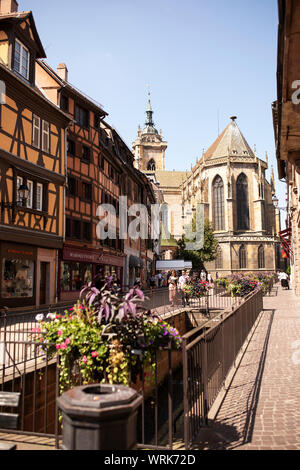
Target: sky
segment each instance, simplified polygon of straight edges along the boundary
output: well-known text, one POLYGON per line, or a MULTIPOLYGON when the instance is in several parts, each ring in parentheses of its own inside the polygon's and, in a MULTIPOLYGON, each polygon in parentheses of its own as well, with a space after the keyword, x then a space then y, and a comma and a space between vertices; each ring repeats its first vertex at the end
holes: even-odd
MULTIPOLYGON (((273 164, 276 180, 276 189, 280 207, 286 207, 286 185, 278 180, 271 106, 276 97, 277 37, 278 21, 277 0, 101 0, 19 0, 19 10, 32 10, 40 37, 47 55, 46 61, 56 70, 58 63, 65 62, 69 71, 69 81, 82 91, 103 105, 108 115, 107 122, 114 126, 129 148, 136 138, 138 125, 143 126, 146 118, 147 94, 150 88, 154 123, 168 143, 166 154, 166 170, 188 170, 211 144, 228 124, 232 115, 237 116, 237 123, 251 147, 256 146, 258 156, 263 159, 268 151, 270 167, 273 164)), ((266 173, 269 180, 270 168, 266 173)))

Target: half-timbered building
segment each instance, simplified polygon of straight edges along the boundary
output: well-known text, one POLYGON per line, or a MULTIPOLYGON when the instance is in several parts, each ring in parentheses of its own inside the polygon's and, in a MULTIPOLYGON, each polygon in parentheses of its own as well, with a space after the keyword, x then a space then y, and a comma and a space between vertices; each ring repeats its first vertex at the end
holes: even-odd
POLYGON ((35 60, 46 56, 31 12, 18 12, 18 4, 12 0, 0 2, 0 192, 0 306, 14 307, 54 303, 56 296, 57 254, 63 245, 64 225, 65 157, 65 131, 69 123, 69 117, 50 101, 38 87, 35 80, 35 60))
POLYGON ((93 279, 99 273, 104 276, 115 274, 123 285, 132 284, 139 272, 147 268, 147 261, 141 261, 147 250, 146 242, 129 240, 120 235, 119 199, 120 195, 128 195, 128 204, 141 201, 142 191, 150 191, 149 187, 133 166, 133 155, 116 131, 104 120, 107 115, 102 106, 68 82, 68 70, 65 64, 60 64, 55 72, 43 59, 36 62, 36 73, 39 86, 52 102, 70 115, 73 124, 68 128, 67 141, 67 170, 68 178, 66 200, 66 227, 64 248, 60 251, 60 260, 58 274, 58 291, 60 300, 76 299, 82 286, 93 279), (116 219, 115 228, 115 238, 100 239, 97 229, 99 218, 98 207, 102 204, 109 204, 115 208, 116 219))

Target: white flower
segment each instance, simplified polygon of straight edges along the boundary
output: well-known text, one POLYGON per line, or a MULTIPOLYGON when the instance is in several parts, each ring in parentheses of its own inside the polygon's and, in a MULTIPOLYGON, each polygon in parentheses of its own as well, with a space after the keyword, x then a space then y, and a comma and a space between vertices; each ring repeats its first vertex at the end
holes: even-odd
POLYGON ((40 322, 43 321, 44 317, 44 314, 39 314, 35 317, 36 321, 40 322))
POLYGON ((55 320, 56 316, 56 314, 54 313, 48 312, 50 313, 48 313, 46 318, 49 318, 51 320, 55 320))

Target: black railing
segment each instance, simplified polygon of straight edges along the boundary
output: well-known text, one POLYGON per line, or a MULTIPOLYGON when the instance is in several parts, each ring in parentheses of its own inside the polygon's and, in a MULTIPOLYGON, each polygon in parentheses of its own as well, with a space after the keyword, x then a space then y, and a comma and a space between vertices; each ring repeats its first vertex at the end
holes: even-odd
MULTIPOLYGON (((138 448, 172 449, 176 441, 176 448, 188 449, 202 426, 206 423, 208 412, 223 384, 226 376, 262 308, 263 293, 261 289, 244 299, 235 299, 235 304, 229 296, 229 309, 220 309, 221 299, 214 315, 206 316, 183 336, 183 351, 162 350, 157 352, 155 374, 149 383, 143 372, 140 379, 131 385, 143 395, 143 401, 139 413, 138 435, 139 439, 138 448)), ((21 419, 19 432, 52 437, 58 449, 60 430, 56 401, 59 391, 59 357, 50 360, 37 343, 26 340, 26 335, 37 326, 35 318, 18 323, 15 318, 10 318, 10 324, 2 322, 1 333, 2 348, 6 351, 4 362, 0 355, 1 390, 10 391, 20 391, 22 395, 20 414, 21 419), (18 333, 22 339, 18 339, 18 333)), ((204 299, 204 305, 197 299, 197 309, 193 304, 181 314, 193 316, 193 310, 202 309, 205 313, 208 301, 212 313, 212 308, 218 300, 217 293, 210 296, 214 304, 210 304, 210 299, 204 299)), ((168 292, 155 293, 158 312, 168 292)), ((165 308, 164 314, 173 313, 165 308)))

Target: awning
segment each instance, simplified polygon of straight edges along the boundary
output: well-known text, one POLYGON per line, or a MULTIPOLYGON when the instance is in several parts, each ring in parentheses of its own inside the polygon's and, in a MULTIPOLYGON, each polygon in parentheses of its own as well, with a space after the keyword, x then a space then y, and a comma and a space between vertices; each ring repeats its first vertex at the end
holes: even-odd
POLYGON ((293 256, 293 252, 291 244, 292 232, 292 231, 291 227, 287 228, 287 229, 280 232, 279 231, 279 235, 282 247, 287 257, 291 259, 293 256))
POLYGON ((157 261, 156 264, 156 270, 165 271, 177 270, 192 269, 192 263, 191 261, 177 260, 167 260, 163 261, 157 261))

